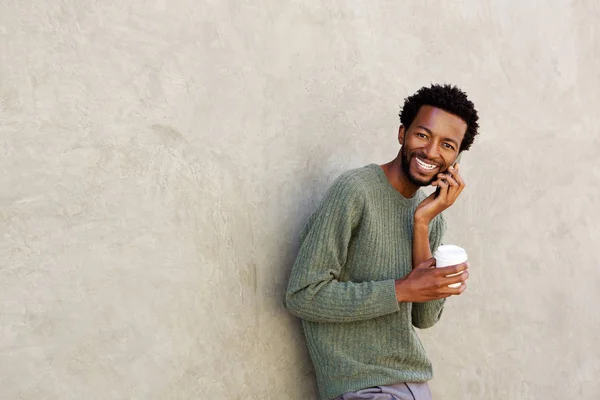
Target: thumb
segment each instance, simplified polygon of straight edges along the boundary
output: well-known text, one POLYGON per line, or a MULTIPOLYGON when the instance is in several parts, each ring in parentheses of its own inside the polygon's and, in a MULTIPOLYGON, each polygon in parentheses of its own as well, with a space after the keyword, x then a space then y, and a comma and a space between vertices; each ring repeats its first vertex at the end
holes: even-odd
POLYGON ((419 207, 423 207, 431 203, 435 200, 435 191, 432 193, 424 199, 423 199, 419 205, 419 207))
POLYGON ((432 192, 429 196, 427 196, 425 200, 431 200, 435 199, 435 197, 436 191, 432 192))
POLYGON ((432 258, 426 260, 418 264, 416 268, 414 269, 427 269, 431 268, 435 266, 435 258, 432 257, 432 258))

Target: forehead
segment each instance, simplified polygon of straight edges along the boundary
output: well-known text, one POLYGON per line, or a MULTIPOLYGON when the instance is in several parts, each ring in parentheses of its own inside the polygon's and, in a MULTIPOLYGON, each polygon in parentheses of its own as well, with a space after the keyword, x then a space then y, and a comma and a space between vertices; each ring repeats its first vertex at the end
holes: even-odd
POLYGON ((416 128, 418 125, 426 128, 434 134, 455 139, 460 143, 464 137, 468 124, 459 117, 455 115, 438 108, 426 105, 420 108, 410 128, 416 128))

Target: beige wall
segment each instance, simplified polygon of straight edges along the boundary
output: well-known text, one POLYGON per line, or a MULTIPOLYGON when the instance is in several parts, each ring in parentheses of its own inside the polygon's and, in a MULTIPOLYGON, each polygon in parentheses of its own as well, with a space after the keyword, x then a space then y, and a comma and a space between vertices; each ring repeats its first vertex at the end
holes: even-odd
POLYGON ((473 264, 469 291, 449 303, 441 324, 421 334, 437 371, 432 386, 437 399, 597 399, 600 394, 599 327, 600 273, 597 266, 600 145, 600 7, 598 1, 388 1, 62 0, 0 1, 0 399, 313 399, 314 377, 298 322, 281 307, 287 278, 298 244, 297 233, 331 181, 343 170, 372 162, 384 163, 396 155, 397 110, 404 97, 429 82, 450 82, 465 88, 480 109, 482 134, 462 163, 469 189, 447 214, 450 224, 447 241, 467 247, 473 264))

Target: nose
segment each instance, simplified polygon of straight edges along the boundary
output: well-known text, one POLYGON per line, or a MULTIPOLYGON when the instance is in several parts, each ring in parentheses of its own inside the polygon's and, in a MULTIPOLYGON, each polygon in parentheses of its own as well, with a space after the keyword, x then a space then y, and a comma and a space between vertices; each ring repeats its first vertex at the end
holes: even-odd
POLYGON ((438 143, 437 145, 436 140, 430 140, 425 148, 425 152, 429 160, 434 160, 438 158, 439 158, 438 143))

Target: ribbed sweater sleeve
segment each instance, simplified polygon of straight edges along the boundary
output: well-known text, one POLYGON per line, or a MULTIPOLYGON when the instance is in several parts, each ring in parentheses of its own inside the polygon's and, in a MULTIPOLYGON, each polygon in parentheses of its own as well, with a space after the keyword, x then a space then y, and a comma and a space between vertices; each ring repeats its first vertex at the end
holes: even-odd
MULTIPOLYGON (((446 299, 440 299, 422 303, 413 303, 411 314, 412 314, 412 322, 414 326, 421 329, 425 329, 431 327, 438 322, 441 317, 446 299)), ((446 228, 446 222, 442 215, 440 215, 432 221, 430 228, 430 245, 432 253, 441 245, 446 228)))
POLYGON ((399 311, 399 306, 396 298, 394 280, 359 282, 342 282, 338 280, 346 259, 353 229, 357 227, 361 219, 365 198, 359 182, 353 182, 352 176, 342 175, 332 185, 318 209, 310 219, 302 235, 300 249, 291 274, 286 295, 286 304, 291 313, 305 320, 317 322, 338 323, 366 320, 399 311))

